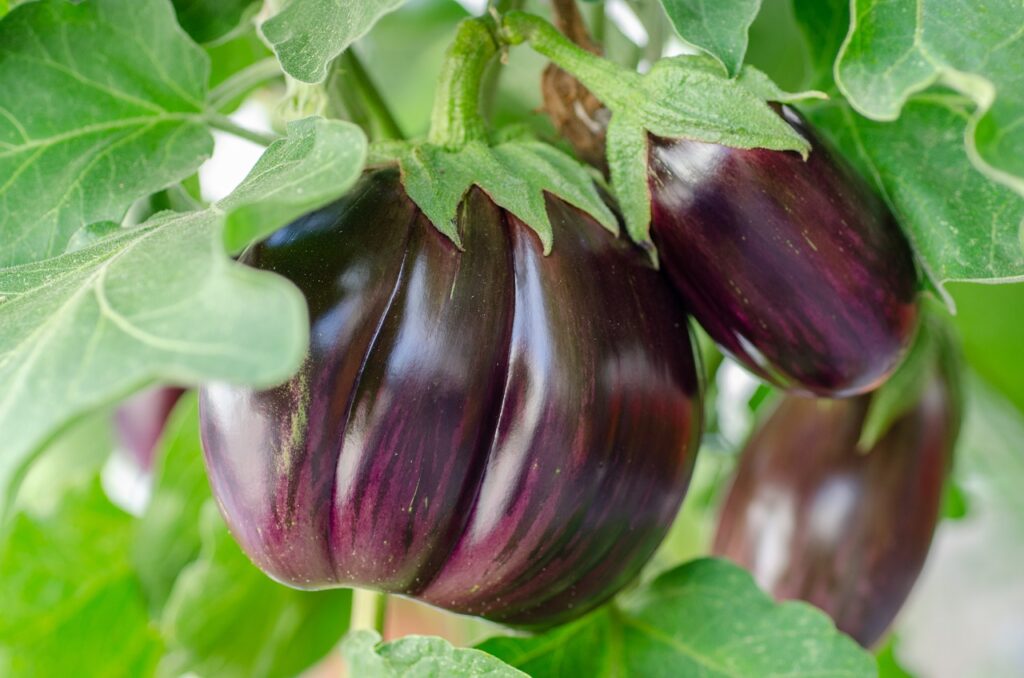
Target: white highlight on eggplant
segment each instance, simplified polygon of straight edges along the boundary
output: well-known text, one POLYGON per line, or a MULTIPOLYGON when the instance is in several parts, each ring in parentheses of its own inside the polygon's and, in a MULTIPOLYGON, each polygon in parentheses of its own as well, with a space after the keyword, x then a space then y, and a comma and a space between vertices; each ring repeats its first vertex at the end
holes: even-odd
POLYGON ((750 543, 754 544, 753 574, 759 586, 766 590, 772 590, 789 567, 790 544, 795 530, 796 510, 793 494, 784 489, 772 486, 768 486, 761 489, 747 508, 746 523, 747 536, 750 543))

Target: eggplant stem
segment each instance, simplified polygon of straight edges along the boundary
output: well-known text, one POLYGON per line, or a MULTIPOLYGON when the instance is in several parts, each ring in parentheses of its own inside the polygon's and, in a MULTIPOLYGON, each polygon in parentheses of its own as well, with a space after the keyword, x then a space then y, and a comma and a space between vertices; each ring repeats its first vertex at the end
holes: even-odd
POLYGON ((376 630, 383 638, 386 619, 387 597, 385 593, 366 589, 354 588, 350 621, 350 630, 369 629, 376 630))
POLYGON ((276 135, 260 132, 243 127, 232 120, 228 117, 210 110, 205 116, 206 123, 212 128, 223 131, 264 146, 269 146, 280 138, 276 135))
POLYGON ((549 23, 539 17, 522 12, 510 12, 502 18, 502 35, 505 41, 512 45, 529 42, 532 49, 572 75, 612 110, 627 108, 628 102, 624 92, 634 89, 641 77, 638 73, 625 69, 590 52, 575 44, 549 23))
POLYGON ((237 98, 247 94, 258 86, 270 81, 284 77, 278 61, 275 57, 269 57, 253 64, 236 73, 209 91, 208 104, 209 108, 220 112, 237 98))
POLYGON ((465 19, 459 26, 455 38, 449 47, 442 65, 435 97, 428 140, 432 144, 455 150, 472 141, 487 141, 486 126, 480 110, 480 96, 482 79, 489 63, 498 52, 498 45, 489 23, 489 18, 465 19))
POLYGON ((337 67, 344 84, 352 89, 359 97, 362 110, 371 126, 370 135, 374 140, 398 140, 405 139, 402 130, 378 87, 352 47, 338 56, 337 67))

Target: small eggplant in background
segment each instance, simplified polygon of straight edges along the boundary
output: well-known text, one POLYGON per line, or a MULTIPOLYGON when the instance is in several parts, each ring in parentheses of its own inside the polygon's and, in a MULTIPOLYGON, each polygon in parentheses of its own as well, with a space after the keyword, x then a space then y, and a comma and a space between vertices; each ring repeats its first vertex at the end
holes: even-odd
POLYGON ((867 648, 875 644, 886 631, 906 599, 925 562, 942 507, 944 483, 951 466, 961 411, 956 382, 948 370, 936 369, 936 361, 922 367, 921 358, 905 368, 919 373, 892 385, 903 395, 914 394, 865 445, 865 432, 878 423, 872 413, 873 399, 886 399, 889 407, 896 401, 882 392, 845 400, 818 400, 785 396, 747 443, 719 520, 713 551, 748 568, 762 587, 779 599, 803 599, 826 611, 841 629, 867 648))

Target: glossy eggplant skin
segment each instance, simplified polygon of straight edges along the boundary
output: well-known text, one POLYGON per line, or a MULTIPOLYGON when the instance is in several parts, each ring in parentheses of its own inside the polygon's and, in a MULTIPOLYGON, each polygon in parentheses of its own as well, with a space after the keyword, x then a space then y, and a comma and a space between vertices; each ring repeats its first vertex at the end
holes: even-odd
POLYGON ((162 434, 167 420, 177 402, 184 393, 184 389, 170 386, 156 386, 137 393, 125 400, 114 413, 115 428, 119 445, 142 471, 151 471, 153 464, 157 445, 162 434))
POLYGON ((556 245, 547 257, 534 233, 475 189, 466 197, 458 217, 463 253, 431 225, 405 195, 396 170, 373 170, 342 200, 296 221, 248 251, 241 260, 292 279, 309 300, 312 345, 301 371, 285 385, 265 391, 213 384, 200 393, 202 436, 211 484, 232 532, 255 563, 280 582, 309 589, 354 585, 412 596, 437 606, 514 625, 542 626, 577 616, 606 599, 633 578, 661 540, 686 492, 697 450, 701 418, 698 380, 685 316, 671 287, 624 238, 616 238, 582 213, 553 198, 548 203, 556 245))
POLYGON ((960 417, 949 385, 937 375, 931 379, 915 407, 895 423, 874 448, 865 453, 856 447, 871 396, 832 401, 786 397, 747 444, 719 520, 713 551, 750 569, 761 586, 779 599, 803 599, 828 612, 840 629, 868 648, 881 638, 907 597, 924 564, 940 513, 944 481, 950 467, 960 417))
POLYGON ((718 344, 756 374, 789 391, 826 397, 844 397, 866 392, 880 385, 899 363, 914 334, 917 322, 916 272, 911 250, 888 208, 838 155, 832 152, 791 109, 782 108, 783 117, 813 145, 807 162, 795 153, 760 149, 744 150, 693 141, 652 138, 649 153, 649 182, 652 198, 651 233, 661 261, 695 318, 718 344))

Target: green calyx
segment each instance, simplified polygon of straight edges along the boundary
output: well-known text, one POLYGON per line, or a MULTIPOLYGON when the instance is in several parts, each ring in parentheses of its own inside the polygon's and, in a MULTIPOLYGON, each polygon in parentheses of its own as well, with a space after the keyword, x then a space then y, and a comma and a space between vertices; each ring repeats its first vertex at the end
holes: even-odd
POLYGON ((939 378, 949 393, 955 411, 960 412, 962 408, 961 377, 961 358, 957 341, 948 321, 926 304, 922 310, 923 315, 921 324, 914 342, 899 368, 872 396, 857 446, 865 452, 869 451, 882 439, 895 423, 915 407, 933 379, 939 378))
POLYGON ((547 213, 546 194, 555 196, 587 213, 611 232, 618 233, 617 219, 598 194, 592 170, 552 146, 532 139, 517 139, 496 143, 490 143, 486 122, 478 109, 481 83, 485 70, 499 50, 493 19, 466 19, 459 26, 441 69, 427 141, 387 141, 375 144, 371 151, 371 163, 398 162, 405 191, 436 228, 461 247, 456 219, 459 206, 470 189, 477 185, 496 204, 515 216, 535 231, 547 254, 553 245, 552 227, 547 213))
POLYGON ((486 126, 479 109, 479 99, 482 77, 490 61, 498 53, 498 45, 488 19, 467 19, 460 24, 455 37, 448 49, 441 70, 432 113, 428 142, 447 149, 458 150, 470 142, 484 142, 487 138, 486 126))
POLYGON ((661 59, 644 75, 620 67, 575 45, 542 18, 521 12, 510 12, 503 17, 500 35, 510 45, 526 44, 575 77, 605 104, 612 114, 607 133, 607 158, 613 189, 632 239, 655 256, 649 235, 650 209, 647 169, 648 136, 687 139, 740 148, 761 148, 798 151, 806 157, 810 150, 808 141, 787 124, 767 103, 823 96, 815 92, 790 94, 777 87, 762 73, 747 66, 734 78, 716 60, 702 55, 661 59))
POLYGON ((552 25, 539 17, 519 11, 512 11, 502 18, 501 38, 510 45, 517 45, 528 42, 534 51, 544 56, 560 68, 570 73, 613 111, 627 106, 632 95, 637 92, 641 76, 637 73, 626 69, 583 49, 569 40, 552 25))

